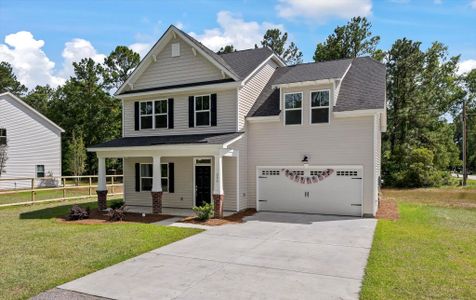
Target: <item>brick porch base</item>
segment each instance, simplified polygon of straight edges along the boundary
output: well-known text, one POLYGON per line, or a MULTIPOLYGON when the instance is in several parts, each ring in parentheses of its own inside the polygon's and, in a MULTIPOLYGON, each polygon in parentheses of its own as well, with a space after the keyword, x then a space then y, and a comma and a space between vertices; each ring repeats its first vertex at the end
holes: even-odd
POLYGON ((214 218, 223 218, 223 205, 224 195, 216 194, 213 195, 214 205, 214 218))
POLYGON ((162 213, 162 198, 163 192, 151 192, 152 198, 152 210, 153 214, 158 214, 162 213))
POLYGON ((104 191, 96 191, 97 193, 98 205, 98 209, 101 210, 105 210, 107 207, 107 195, 108 191, 106 190, 104 191))

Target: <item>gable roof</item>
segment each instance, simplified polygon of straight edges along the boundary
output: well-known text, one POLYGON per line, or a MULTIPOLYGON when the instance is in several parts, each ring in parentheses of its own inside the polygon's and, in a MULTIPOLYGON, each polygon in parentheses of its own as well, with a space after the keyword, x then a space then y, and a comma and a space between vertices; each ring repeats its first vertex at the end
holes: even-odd
POLYGON ((385 77, 385 66, 382 64, 368 57, 361 57, 360 58, 336 60, 324 62, 301 64, 277 68, 275 72, 268 82, 255 103, 249 112, 247 117, 275 116, 280 114, 280 95, 279 88, 275 88, 277 85, 327 79, 338 79, 342 80, 336 104, 334 107, 334 112, 369 109, 383 109, 385 106, 385 92, 386 88, 385 77))
MULTIPOLYGON (((143 71, 149 66, 153 57, 163 44, 167 42, 170 35, 178 36, 191 45, 209 61, 231 78, 225 78, 226 81, 240 81, 246 78, 251 74, 264 62, 273 56, 277 61, 281 61, 270 48, 261 48, 242 50, 231 53, 223 54, 218 54, 213 51, 191 36, 173 25, 171 25, 155 44, 142 60, 123 85, 116 91, 115 95, 119 95, 127 93, 143 92, 139 90, 125 90, 128 85, 135 82, 143 71)), ((161 89, 173 88, 165 86, 161 89)), ((149 90, 154 90, 154 87, 149 90)), ((202 83, 196 83, 200 85, 202 83)))
POLYGON ((56 129, 61 132, 66 132, 62 128, 53 122, 45 116, 26 103, 21 99, 12 93, 10 92, 0 93, 0 98, 4 98, 6 96, 10 97, 12 99, 26 108, 30 111, 35 115, 39 117, 46 122, 52 126, 56 129))

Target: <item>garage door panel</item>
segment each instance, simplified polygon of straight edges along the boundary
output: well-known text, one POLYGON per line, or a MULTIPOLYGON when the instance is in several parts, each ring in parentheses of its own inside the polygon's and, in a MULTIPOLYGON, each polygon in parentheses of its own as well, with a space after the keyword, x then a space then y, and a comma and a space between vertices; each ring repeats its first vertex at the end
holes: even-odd
POLYGON ((291 178, 285 175, 285 168, 264 168, 258 169, 258 205, 260 210, 291 212, 317 213, 361 216, 362 194, 362 169, 352 168, 342 168, 336 167, 332 168, 312 167, 304 169, 294 168, 287 169, 294 175, 299 175, 291 178), (315 178, 311 174, 317 175, 325 169, 329 169, 333 172, 328 176, 316 182, 315 178), (309 178, 314 178, 314 182, 305 184, 295 181, 296 177, 307 179, 306 182, 309 182, 309 178))

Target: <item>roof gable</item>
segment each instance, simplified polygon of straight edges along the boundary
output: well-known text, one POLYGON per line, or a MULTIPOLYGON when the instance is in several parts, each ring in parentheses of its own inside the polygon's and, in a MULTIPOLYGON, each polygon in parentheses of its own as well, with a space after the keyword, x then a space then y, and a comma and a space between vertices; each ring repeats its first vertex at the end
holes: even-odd
POLYGON ((235 80, 239 80, 239 77, 221 57, 200 43, 192 37, 172 25, 171 25, 142 60, 126 81, 118 90, 115 95, 118 95, 126 91, 133 89, 136 82, 152 63, 156 63, 158 60, 158 55, 169 45, 171 41, 179 39, 186 45, 188 45, 195 56, 200 56, 206 60, 219 70, 223 78, 229 77, 235 80))
POLYGON ((24 107, 29 112, 34 116, 38 117, 39 119, 49 125, 49 126, 46 127, 52 127, 58 131, 62 133, 64 130, 45 116, 26 103, 21 99, 15 95, 10 92, 8 92, 0 94, 0 99, 6 99, 7 97, 12 100, 24 107))

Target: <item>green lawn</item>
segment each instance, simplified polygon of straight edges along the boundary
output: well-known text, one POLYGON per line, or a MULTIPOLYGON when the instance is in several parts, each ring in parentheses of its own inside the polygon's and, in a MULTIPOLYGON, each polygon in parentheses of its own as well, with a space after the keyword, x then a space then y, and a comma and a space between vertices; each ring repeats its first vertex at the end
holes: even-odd
POLYGON ((401 218, 395 221, 379 220, 376 231, 362 288, 361 299, 476 299, 476 189, 449 188, 441 189, 384 190, 383 194, 385 198, 397 201, 401 218))
MULTIPOLYGON (((58 223, 54 217, 66 214, 70 206, 65 202, 60 203, 41 204, 0 209, 0 235, 2 239, 0 246, 0 299, 24 299, 61 284, 132 257, 200 232, 196 229, 169 227, 146 224, 129 223, 96 225, 75 225, 58 223)), ((97 203, 84 201, 73 201, 93 208, 97 203)))

